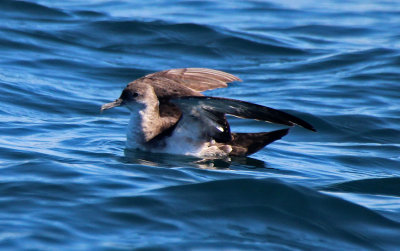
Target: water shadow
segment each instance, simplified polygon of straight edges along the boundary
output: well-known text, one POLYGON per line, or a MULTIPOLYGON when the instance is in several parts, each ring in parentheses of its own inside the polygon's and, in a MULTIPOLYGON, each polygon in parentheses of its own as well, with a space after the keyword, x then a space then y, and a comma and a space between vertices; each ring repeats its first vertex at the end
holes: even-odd
POLYGON ((124 149, 124 157, 121 161, 126 163, 152 166, 173 167, 194 167, 204 169, 225 170, 223 169, 230 170, 244 169, 248 170, 265 169, 270 169, 265 162, 260 160, 248 157, 234 157, 222 159, 203 159, 191 156, 177 155, 170 154, 164 153, 158 153, 146 152, 138 150, 124 149))

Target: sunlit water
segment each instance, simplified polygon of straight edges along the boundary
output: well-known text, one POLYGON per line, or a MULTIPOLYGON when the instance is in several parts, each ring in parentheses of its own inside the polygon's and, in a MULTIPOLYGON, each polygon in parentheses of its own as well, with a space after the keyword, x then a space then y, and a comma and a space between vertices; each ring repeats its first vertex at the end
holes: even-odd
MULTIPOLYGON (((263 250, 303 250, 394 249, 400 246, 400 60, 400 6, 397 1, 240 1, 54 1, 23 1, 1 0, 0 5, 0 209, 0 249, 82 250, 95 249, 115 250, 140 248, 186 250, 190 249, 263 250), (129 113, 123 109, 115 109, 99 114, 101 104, 114 100, 129 81, 154 71, 183 67, 205 67, 219 69, 239 76, 244 81, 206 94, 244 100, 280 109, 300 117, 314 125, 319 133, 313 133, 301 128, 293 128, 289 135, 248 158, 208 161, 190 157, 125 151, 125 131, 129 113)), ((230 118, 233 131, 268 131, 282 127, 259 122, 230 118)))

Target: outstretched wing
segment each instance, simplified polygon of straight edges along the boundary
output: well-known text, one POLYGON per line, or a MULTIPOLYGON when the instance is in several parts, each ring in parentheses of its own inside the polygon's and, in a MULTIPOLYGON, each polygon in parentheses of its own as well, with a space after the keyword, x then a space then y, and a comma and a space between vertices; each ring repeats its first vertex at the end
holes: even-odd
MULTIPOLYGON (((170 102, 170 99, 189 96, 204 96, 199 92, 219 88, 226 87, 228 82, 241 81, 240 79, 233 75, 221 71, 203 68, 183 68, 181 69, 174 69, 152 73, 134 81, 130 85, 139 82, 145 83, 152 86, 160 102, 159 108, 160 116, 165 120, 168 125, 172 126, 177 122, 181 115, 181 108, 170 102)), ((217 114, 214 112, 221 124, 227 124, 227 122, 224 115, 217 114)))
POLYGON ((172 69, 158 72, 146 75, 144 78, 163 78, 168 79, 187 87, 195 91, 200 92, 214 89, 227 87, 227 83, 238 81, 242 81, 237 77, 228 73, 216 70, 204 68, 183 68, 181 69, 172 69))
POLYGON ((303 127, 312 131, 316 131, 312 125, 305 121, 299 118, 282 111, 248 102, 225 98, 209 97, 201 96, 203 97, 184 97, 170 100, 175 104, 183 111, 183 116, 185 116, 185 111, 188 115, 198 117, 199 120, 205 120, 205 124, 209 125, 218 124, 213 118, 212 116, 205 116, 203 115, 209 113, 214 114, 229 114, 237 117, 258 120, 291 126, 298 125, 303 127))

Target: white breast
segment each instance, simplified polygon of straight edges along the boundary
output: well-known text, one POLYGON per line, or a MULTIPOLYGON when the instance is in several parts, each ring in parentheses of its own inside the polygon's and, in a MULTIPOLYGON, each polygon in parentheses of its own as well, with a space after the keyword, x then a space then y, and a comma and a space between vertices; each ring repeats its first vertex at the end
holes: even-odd
POLYGON ((144 137, 141 124, 141 117, 139 113, 140 112, 131 112, 127 130, 127 136, 126 147, 128 148, 135 149, 139 149, 146 150, 144 149, 143 148, 143 143, 144 137))
POLYGON ((178 125, 174 131, 171 137, 166 140, 166 146, 162 151, 173 154, 188 155, 200 157, 204 157, 227 156, 232 149, 230 146, 228 146, 222 150, 215 143, 215 141, 210 139, 204 135, 202 125, 197 119, 189 119, 185 119, 180 121, 178 125))
POLYGON ((144 111, 131 111, 130 120, 128 126, 126 147, 133 149, 140 149, 144 151, 159 152, 174 154, 195 156, 200 157, 227 156, 231 149, 229 145, 223 150, 216 146, 214 141, 205 136, 201 123, 196 119, 191 119, 186 117, 180 121, 171 136, 164 137, 163 141, 158 144, 150 145, 146 144, 143 130, 146 125, 143 125, 144 119, 148 114, 144 113, 144 111))

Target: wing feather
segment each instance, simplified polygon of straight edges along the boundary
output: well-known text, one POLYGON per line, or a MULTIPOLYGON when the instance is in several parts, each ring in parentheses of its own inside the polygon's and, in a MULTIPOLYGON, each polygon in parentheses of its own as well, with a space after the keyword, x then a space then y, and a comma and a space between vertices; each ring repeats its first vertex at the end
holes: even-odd
POLYGON ((174 69, 162 71, 146 75, 144 78, 164 78, 172 80, 193 90, 200 92, 214 89, 227 87, 227 83, 238 81, 242 81, 237 77, 228 73, 216 70, 204 68, 183 68, 179 69, 174 69))
POLYGON ((242 118, 259 120, 274 123, 286 125, 290 126, 297 125, 312 131, 316 131, 312 125, 305 121, 299 118, 285 112, 264 106, 242 101, 225 98, 200 96, 198 97, 184 97, 170 100, 184 111, 188 111, 195 108, 209 111, 227 114, 242 118))

